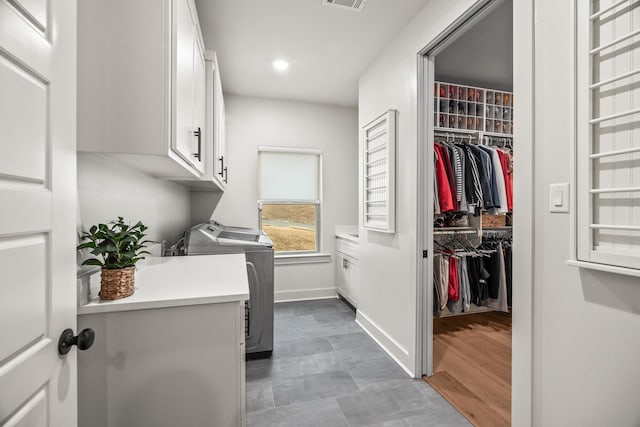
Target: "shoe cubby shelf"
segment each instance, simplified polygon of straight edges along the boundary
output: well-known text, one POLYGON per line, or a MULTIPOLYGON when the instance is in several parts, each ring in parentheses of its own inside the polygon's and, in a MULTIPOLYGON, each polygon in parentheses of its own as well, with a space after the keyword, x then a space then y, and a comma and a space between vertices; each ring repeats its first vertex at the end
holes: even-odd
POLYGON ((434 125, 436 129, 452 129, 484 132, 499 135, 513 135, 514 102, 513 93, 509 92, 442 82, 435 82, 434 95, 434 125))

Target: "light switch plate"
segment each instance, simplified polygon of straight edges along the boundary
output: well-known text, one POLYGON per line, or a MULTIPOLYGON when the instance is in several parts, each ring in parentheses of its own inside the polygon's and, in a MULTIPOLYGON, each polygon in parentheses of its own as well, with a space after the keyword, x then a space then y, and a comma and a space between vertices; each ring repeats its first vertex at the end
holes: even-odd
POLYGON ((570 206, 569 202, 570 200, 569 183, 561 183, 559 184, 551 184, 549 194, 549 211, 552 213, 568 213, 570 206))

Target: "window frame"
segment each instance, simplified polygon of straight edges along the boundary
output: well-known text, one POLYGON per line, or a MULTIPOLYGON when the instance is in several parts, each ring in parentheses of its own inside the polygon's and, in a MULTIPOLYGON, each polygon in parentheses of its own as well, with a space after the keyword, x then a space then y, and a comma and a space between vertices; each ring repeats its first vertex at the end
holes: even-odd
MULTIPOLYGON (((621 3, 611 9, 603 6, 604 12, 593 12, 593 0, 587 2, 576 0, 574 4, 575 22, 576 50, 574 76, 575 80, 575 137, 574 141, 575 181, 575 197, 574 234, 575 250, 569 264, 574 266, 628 275, 640 276, 640 248, 624 251, 613 248, 594 248, 595 235, 600 229, 601 224, 595 221, 595 210, 598 206, 595 200, 599 193, 591 189, 601 187, 595 185, 596 179, 594 162, 601 158, 594 151, 597 136, 594 131, 594 125, 600 124, 593 118, 595 101, 594 88, 594 63, 590 51, 598 49, 594 44, 594 26, 599 20, 598 16, 613 12, 625 4, 621 3)), ((597 41, 600 46, 610 41, 597 41)), ((603 229, 609 229, 606 224, 603 229)))
POLYGON ((318 158, 318 200, 297 200, 257 199, 258 213, 258 222, 259 230, 262 231, 262 209, 263 205, 315 205, 315 250, 285 251, 274 251, 276 257, 285 258, 299 257, 304 258, 311 257, 315 255, 321 255, 322 243, 322 219, 323 185, 323 150, 308 148, 269 146, 258 146, 258 165, 260 165, 259 156, 261 152, 267 152, 289 154, 303 154, 316 155, 318 158))

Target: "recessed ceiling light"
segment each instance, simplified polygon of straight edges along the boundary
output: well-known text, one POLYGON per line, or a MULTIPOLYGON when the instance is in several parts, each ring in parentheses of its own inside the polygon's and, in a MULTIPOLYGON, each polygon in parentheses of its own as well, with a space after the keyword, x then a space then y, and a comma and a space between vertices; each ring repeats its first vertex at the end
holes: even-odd
POLYGON ((282 59, 277 59, 272 62, 272 67, 273 65, 274 69, 280 72, 284 72, 285 71, 289 68, 289 64, 286 60, 282 59))

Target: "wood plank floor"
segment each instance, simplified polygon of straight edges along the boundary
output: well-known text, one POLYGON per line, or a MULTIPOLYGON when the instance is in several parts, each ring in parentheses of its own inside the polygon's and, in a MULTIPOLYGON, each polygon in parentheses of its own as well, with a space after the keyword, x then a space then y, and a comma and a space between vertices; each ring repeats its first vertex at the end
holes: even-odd
POLYGON ((434 319, 434 376, 424 379, 429 383, 475 426, 509 426, 511 418, 511 315, 497 312, 482 313, 434 319))

